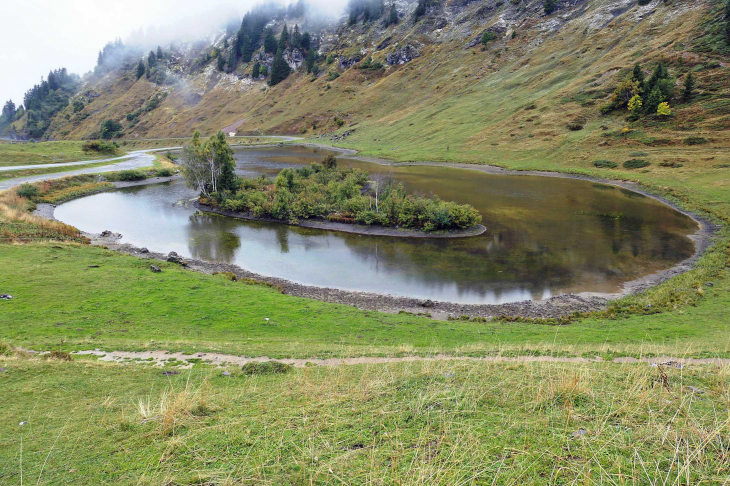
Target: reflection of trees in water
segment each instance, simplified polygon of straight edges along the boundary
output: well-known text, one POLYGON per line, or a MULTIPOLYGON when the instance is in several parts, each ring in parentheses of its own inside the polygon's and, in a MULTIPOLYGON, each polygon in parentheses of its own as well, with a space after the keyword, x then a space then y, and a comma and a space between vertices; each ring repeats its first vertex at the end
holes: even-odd
POLYGON ((353 256, 372 265, 386 280, 389 273, 397 274, 402 279, 411 278, 420 285, 436 288, 454 285, 460 294, 488 295, 493 293, 498 301, 501 294, 517 291, 527 291, 535 298, 541 298, 546 288, 553 289, 569 285, 573 277, 569 262, 563 261, 559 254, 549 252, 547 248, 536 245, 525 244, 524 235, 517 235, 504 230, 497 233, 493 232, 481 237, 461 239, 416 239, 367 237, 345 234, 337 234, 345 243, 353 256))
POLYGON ((241 247, 240 237, 228 230, 230 223, 225 218, 198 213, 194 213, 189 219, 188 249, 193 258, 230 263, 234 261, 235 252, 241 247))
POLYGON ((280 224, 275 224, 273 228, 276 234, 277 241, 279 245, 281 253, 289 253, 289 248, 288 237, 289 229, 286 225, 280 224))

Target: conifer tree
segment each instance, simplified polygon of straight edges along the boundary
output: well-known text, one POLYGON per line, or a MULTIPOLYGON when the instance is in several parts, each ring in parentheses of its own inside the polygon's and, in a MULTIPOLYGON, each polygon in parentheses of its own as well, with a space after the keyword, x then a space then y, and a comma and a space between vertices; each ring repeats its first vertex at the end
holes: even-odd
POLYGON ((270 27, 266 29, 264 36, 264 52, 271 54, 275 54, 277 50, 277 41, 272 28, 270 27))
POLYGON ((392 3, 390 8, 388 16, 385 22, 385 26, 394 25, 398 23, 398 13, 394 3, 392 3))
POLYGON ((257 79, 259 78, 260 70, 260 65, 258 61, 255 61, 252 68, 252 73, 251 75, 252 79, 257 79))
POLYGON ((229 54, 227 65, 228 67, 228 72, 232 72, 234 71, 236 66, 237 56, 235 48, 231 47, 229 54))
POLYGON ((301 45, 302 49, 309 51, 311 47, 311 36, 308 32, 304 32, 302 36, 301 45))
POLYGON ((244 34, 243 41, 241 50, 241 54, 243 62, 250 62, 254 51, 253 44, 249 36, 244 34))
POLYGON ((290 68, 286 61, 284 60, 283 55, 283 49, 279 49, 275 55, 271 71, 271 75, 270 84, 273 86, 279 83, 288 77, 290 73, 290 68))
POLYGON ((664 96, 659 88, 655 87, 649 94, 644 105, 644 109, 645 113, 650 114, 656 114, 659 106, 664 100, 664 96))
POLYGON ((295 26, 291 36, 291 41, 290 43, 293 49, 294 48, 301 49, 302 47, 302 37, 297 24, 295 24, 295 26))
POLYGON ((544 3, 544 11, 546 15, 549 15, 554 12, 557 8, 557 0, 545 0, 544 3))
POLYGON ((289 35, 286 24, 285 24, 280 35, 278 43, 278 49, 284 51, 286 48, 289 43, 289 35))
POLYGON ((636 63, 633 69, 632 76, 633 80, 638 82, 638 84, 639 88, 643 90, 645 80, 645 76, 643 70, 640 65, 639 63, 636 63))
POLYGON ((157 51, 157 55, 156 53, 157 59, 161 60, 164 58, 162 48, 161 50, 161 46, 158 46, 157 51))
POLYGON ((151 67, 156 65, 157 60, 156 55, 154 51, 150 51, 148 55, 148 65, 151 67))
POLYGON ((137 66, 136 75, 137 79, 139 79, 145 74, 145 70, 146 70, 144 62, 140 60, 137 66))
POLYGON ((687 75, 685 79, 683 93, 683 100, 688 101, 693 97, 695 86, 695 81, 691 70, 687 75))
POLYGON ((217 68, 219 71, 223 71, 225 67, 225 63, 226 63, 223 53, 218 53, 217 60, 217 68))

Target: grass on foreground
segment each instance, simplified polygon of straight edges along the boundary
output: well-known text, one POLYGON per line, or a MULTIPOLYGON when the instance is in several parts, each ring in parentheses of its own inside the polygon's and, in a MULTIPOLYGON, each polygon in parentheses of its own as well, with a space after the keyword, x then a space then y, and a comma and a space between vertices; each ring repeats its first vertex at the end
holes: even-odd
POLYGON ((169 377, 153 366, 9 356, 1 359, 0 387, 0 483, 21 484, 21 473, 27 484, 242 485, 344 484, 403 485, 512 484, 721 485, 730 477, 729 367, 652 368, 647 365, 430 362, 291 369, 287 373, 251 375, 230 367, 230 378, 203 364, 169 377))
POLYGON ((158 274, 150 272, 148 261, 94 247, 50 243, 0 246, 0 292, 15 296, 11 301, 0 301, 0 340, 11 340, 15 345, 40 349, 79 350, 87 349, 122 350, 162 349, 186 352, 212 351, 252 356, 297 357, 423 355, 442 352, 454 355, 599 355, 608 358, 618 355, 730 356, 730 322, 725 315, 730 302, 730 288, 724 280, 706 291, 705 298, 678 311, 611 319, 595 315, 566 326, 535 325, 530 323, 438 321, 406 314, 394 315, 368 311, 280 294, 275 288, 230 281, 222 276, 199 274, 165 262, 154 262, 164 270, 158 274))

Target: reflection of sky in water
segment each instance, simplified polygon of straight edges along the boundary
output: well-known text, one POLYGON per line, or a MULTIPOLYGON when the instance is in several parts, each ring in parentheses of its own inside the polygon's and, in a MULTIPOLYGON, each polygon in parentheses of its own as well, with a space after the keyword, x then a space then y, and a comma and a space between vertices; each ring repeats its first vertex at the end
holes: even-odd
MULTIPOLYGON (((312 285, 468 303, 498 303, 545 298, 558 293, 581 291, 616 291, 621 283, 670 266, 692 253, 692 243, 684 236, 695 229, 691 220, 652 199, 604 185, 565 179, 497 176, 471 171, 434 167, 385 168, 369 163, 340 159, 340 165, 351 165, 371 170, 391 170, 413 192, 437 192, 442 198, 472 204, 482 213, 489 232, 479 238, 424 240, 362 236, 244 221, 197 213, 188 203, 196 194, 180 182, 103 193, 67 203, 56 209, 57 218, 87 231, 98 232, 108 229, 124 234, 123 241, 161 252, 175 251, 187 257, 234 263, 253 272, 312 285)), ((239 151, 237 173, 251 177, 261 173, 274 174, 282 167, 321 160, 324 150, 314 154, 309 148, 239 151)))

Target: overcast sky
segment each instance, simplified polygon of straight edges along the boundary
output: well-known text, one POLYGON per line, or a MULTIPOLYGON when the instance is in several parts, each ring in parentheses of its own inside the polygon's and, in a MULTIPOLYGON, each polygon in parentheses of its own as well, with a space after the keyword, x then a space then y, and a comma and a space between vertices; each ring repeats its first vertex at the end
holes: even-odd
MULTIPOLYGON (((226 17, 234 16, 241 17, 252 6, 263 2, 253 0, 0 0, 3 21, 0 27, 0 64, 3 68, 0 78, 0 105, 10 98, 19 106, 25 92, 53 69, 65 67, 72 73, 84 74, 95 66, 99 50, 108 42, 118 37, 124 40, 135 30, 173 26, 188 34, 196 28, 203 32, 223 22, 226 17)), ((329 5, 329 11, 340 10, 347 0, 312 0, 310 4, 329 5)), ((286 0, 279 3, 291 3, 286 0)))

